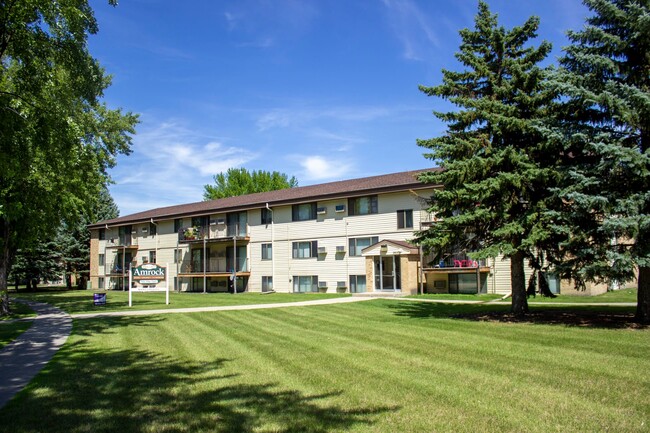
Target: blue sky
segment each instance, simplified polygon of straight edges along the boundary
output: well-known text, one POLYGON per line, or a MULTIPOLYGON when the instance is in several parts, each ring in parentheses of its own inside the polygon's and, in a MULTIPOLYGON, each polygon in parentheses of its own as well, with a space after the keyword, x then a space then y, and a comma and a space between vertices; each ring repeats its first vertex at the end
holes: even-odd
MULTIPOLYGON (((430 167, 415 139, 443 135, 445 127, 430 114, 451 107, 444 101, 423 95, 417 85, 438 85, 442 68, 460 69, 454 57, 460 42, 458 29, 472 27, 478 4, 476 0, 441 1, 437 0, 252 0, 220 1, 122 0, 117 8, 109 7, 106 0, 92 0, 100 30, 89 42, 91 52, 114 78, 104 98, 111 108, 119 107, 141 114, 131 156, 119 156, 117 166, 110 172, 115 184, 109 187, 122 216, 151 208, 200 201, 205 183, 212 183, 212 176, 231 167, 280 171, 297 177, 301 186, 318 183, 430 167)), ((549 62, 553 62, 567 43, 565 30, 581 28, 588 13, 579 0, 494 0, 487 2, 506 28, 521 24, 532 14, 541 18, 539 38, 553 42, 554 50, 549 62)))

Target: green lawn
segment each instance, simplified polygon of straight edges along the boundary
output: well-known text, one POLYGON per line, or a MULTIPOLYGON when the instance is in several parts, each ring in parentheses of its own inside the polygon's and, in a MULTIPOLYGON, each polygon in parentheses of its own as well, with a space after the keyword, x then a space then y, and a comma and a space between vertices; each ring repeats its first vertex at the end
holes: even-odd
POLYGON ((503 298, 503 295, 493 294, 427 294, 421 295, 410 295, 406 298, 420 299, 443 300, 477 301, 485 302, 498 299, 503 298))
POLYGON ((216 293, 182 293, 170 292, 170 305, 165 305, 165 292, 157 292, 149 293, 137 292, 133 293, 132 307, 128 307, 128 292, 116 291, 107 291, 76 290, 68 291, 37 293, 20 293, 12 296, 48 303, 54 305, 71 314, 107 311, 165 309, 216 306, 243 305, 294 302, 349 296, 345 294, 323 294, 315 293, 301 294, 273 293, 269 294, 253 293, 230 294, 216 293), (103 306, 93 306, 93 293, 107 293, 107 304, 103 306))
POLYGON ((539 296, 528 298, 529 302, 551 302, 591 303, 637 303, 637 289, 623 289, 604 293, 604 294, 593 296, 571 295, 559 295, 555 298, 550 298, 539 296))
MULTIPOLYGON (((650 330, 606 329, 599 327, 481 322, 448 318, 455 314, 508 310, 506 305, 449 305, 387 300, 373 300, 358 303, 314 307, 75 320, 72 337, 26 390, 0 410, 0 430, 14 432, 343 432, 431 432, 435 431, 506 432, 648 431, 650 420, 650 377, 646 374, 650 352, 650 330)), ((551 306, 542 308, 566 312, 567 307, 551 306)), ((615 309, 629 313, 634 309, 615 309)))
POLYGON ((21 334, 31 327, 32 323, 31 321, 17 321, 13 322, 0 322, 0 350, 15 339, 21 334))

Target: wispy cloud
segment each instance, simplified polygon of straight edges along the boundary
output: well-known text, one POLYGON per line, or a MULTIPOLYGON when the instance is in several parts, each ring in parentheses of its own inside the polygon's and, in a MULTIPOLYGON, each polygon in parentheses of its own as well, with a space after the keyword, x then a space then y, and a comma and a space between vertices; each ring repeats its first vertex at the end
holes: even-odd
POLYGON ((413 0, 382 0, 388 11, 388 18, 391 26, 397 37, 401 42, 403 46, 403 55, 406 59, 413 60, 424 60, 425 56, 431 51, 431 47, 438 47, 440 42, 438 37, 429 24, 436 21, 430 19, 417 5, 413 0))
POLYGON ((319 120, 328 119, 345 122, 356 122, 371 121, 380 118, 390 116, 392 110, 384 107, 372 106, 319 107, 313 107, 297 106, 299 107, 279 108, 274 108, 261 115, 256 122, 259 130, 264 131, 273 128, 282 128, 293 127, 319 120))
POLYGON ((198 201, 202 199, 203 185, 211 183, 213 174, 225 171, 232 167, 240 167, 255 159, 257 155, 249 150, 225 145, 218 138, 192 130, 178 121, 174 120, 152 124, 147 127, 134 138, 133 154, 128 157, 122 158, 113 173, 115 184, 111 186, 111 192, 119 206, 122 215, 137 212, 145 209, 198 201))

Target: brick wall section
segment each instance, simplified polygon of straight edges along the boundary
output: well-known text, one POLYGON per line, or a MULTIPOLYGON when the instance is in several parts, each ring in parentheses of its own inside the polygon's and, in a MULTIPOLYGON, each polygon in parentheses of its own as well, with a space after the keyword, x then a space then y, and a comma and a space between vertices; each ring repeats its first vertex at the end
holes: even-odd
POLYGON ((98 264, 99 250, 99 230, 91 230, 90 245, 90 284, 92 289, 98 289, 98 278, 99 268, 98 264))

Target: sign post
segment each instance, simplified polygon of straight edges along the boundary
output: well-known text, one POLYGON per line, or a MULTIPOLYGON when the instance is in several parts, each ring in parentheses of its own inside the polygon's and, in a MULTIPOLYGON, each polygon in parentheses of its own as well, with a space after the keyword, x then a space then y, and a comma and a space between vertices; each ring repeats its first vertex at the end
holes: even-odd
POLYGON ((129 307, 132 307, 132 292, 153 292, 166 291, 166 305, 169 305, 169 275, 167 271, 168 267, 162 267, 153 263, 151 264, 145 264, 135 267, 133 267, 129 273, 129 307), (133 287, 133 282, 141 284, 148 285, 148 287, 141 286, 133 287), (163 288, 157 285, 164 280, 166 285, 163 288))

